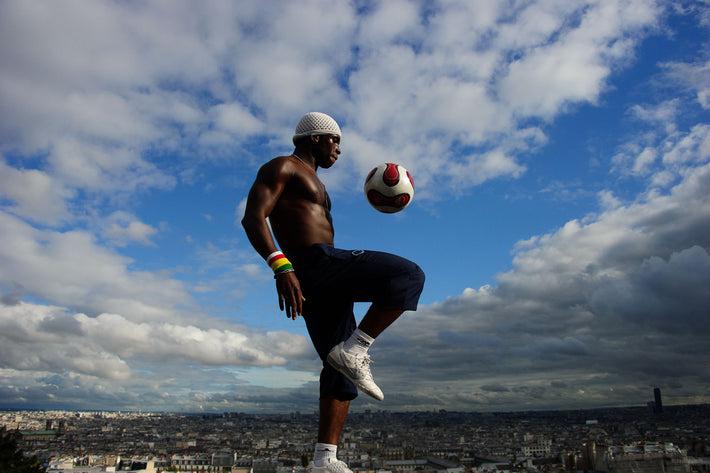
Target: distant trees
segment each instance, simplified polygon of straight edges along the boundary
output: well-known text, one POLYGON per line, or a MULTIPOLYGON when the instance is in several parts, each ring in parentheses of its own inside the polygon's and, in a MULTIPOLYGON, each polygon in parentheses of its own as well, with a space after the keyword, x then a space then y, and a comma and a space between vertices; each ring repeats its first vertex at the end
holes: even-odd
POLYGON ((46 469, 39 461, 36 457, 25 457, 22 450, 18 448, 17 441, 12 433, 4 433, 0 432, 0 472, 5 473, 45 473, 46 469))

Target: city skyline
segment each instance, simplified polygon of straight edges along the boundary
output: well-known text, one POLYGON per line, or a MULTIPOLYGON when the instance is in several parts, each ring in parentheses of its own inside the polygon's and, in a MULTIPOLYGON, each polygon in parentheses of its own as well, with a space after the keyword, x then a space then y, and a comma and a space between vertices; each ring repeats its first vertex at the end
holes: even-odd
MULTIPOLYGON (((702 472, 708 461, 707 416, 710 405, 672 407, 662 415, 644 408, 618 408, 545 412, 499 413, 423 412, 411 413, 367 412, 353 414, 338 451, 358 471, 375 471, 381 467, 397 472, 422 470, 423 465, 433 461, 433 472, 444 464, 461 471, 507 471, 511 466, 524 465, 527 471, 567 471, 575 464, 577 470, 614 471, 638 471, 639 461, 643 459, 646 471, 702 472)), ((99 472, 123 459, 152 460, 164 469, 170 466, 190 471, 190 465, 234 466, 248 470, 291 472, 307 462, 312 448, 312 433, 317 427, 317 413, 274 415, 231 413, 203 415, 86 413, 68 412, 23 412, 0 412, 0 426, 13 433, 24 449, 44 462, 65 468, 94 466, 99 472)))
POLYGON ((322 111, 336 118, 342 130, 342 156, 331 169, 318 171, 332 198, 336 246, 390 251, 417 262, 428 276, 418 311, 405 314, 371 346, 373 376, 386 395, 382 404, 360 395, 351 409, 401 411, 513 411, 645 405, 660 387, 665 406, 710 403, 710 325, 710 116, 710 5, 707 0, 368 1, 327 1, 92 2, 0 0, 0 326, 0 406, 172 412, 313 412, 317 404, 320 363, 301 319, 290 321, 279 311, 271 271, 250 246, 240 225, 246 194, 262 162, 291 152, 294 127, 304 112, 322 111), (362 187, 368 171, 381 162, 399 162, 411 172, 416 187, 413 203, 396 215, 380 214, 366 203, 362 187))

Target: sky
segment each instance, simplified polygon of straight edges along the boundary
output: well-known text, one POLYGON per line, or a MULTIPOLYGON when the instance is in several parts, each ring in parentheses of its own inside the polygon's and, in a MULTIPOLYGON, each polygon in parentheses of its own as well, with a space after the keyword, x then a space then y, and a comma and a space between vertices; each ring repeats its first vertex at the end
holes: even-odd
MULTIPOLYGON (((318 172, 332 197, 336 247, 390 251, 417 262, 428 276, 417 312, 406 312, 371 347, 373 377, 386 395, 381 403, 361 394, 350 409, 508 411, 645 405, 659 386, 666 404, 710 403, 710 75, 710 1, 633 0, 249 1, 46 1, 0 0, 0 408, 276 413, 317 410, 319 361, 300 318, 294 322, 279 311, 271 270, 252 249, 240 225, 247 193, 260 166, 275 156, 291 154, 294 128, 302 115, 315 110, 333 115, 342 128, 342 155, 334 167, 318 172), (362 189, 367 172, 382 162, 398 162, 412 173, 416 189, 413 203, 399 214, 381 214, 367 204, 362 189)), ((358 319, 368 305, 356 304, 358 319)))

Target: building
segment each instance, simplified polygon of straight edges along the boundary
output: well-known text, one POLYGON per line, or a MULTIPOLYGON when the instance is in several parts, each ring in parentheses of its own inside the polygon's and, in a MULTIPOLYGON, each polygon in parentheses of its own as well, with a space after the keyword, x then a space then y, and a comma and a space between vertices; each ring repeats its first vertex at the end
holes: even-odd
POLYGON ((462 473, 463 473, 465 469, 463 465, 439 458, 429 457, 423 459, 401 460, 391 460, 386 462, 386 467, 393 472, 408 472, 412 471, 423 472, 462 473))
POLYGON ((521 446, 521 452, 522 456, 527 457, 534 457, 547 456, 551 454, 552 448, 552 443, 551 439, 539 438, 534 441, 530 441, 525 445, 521 446))
POLYGON ((40 442, 49 441, 54 439, 58 436, 58 432, 54 430, 38 430, 36 431, 18 431, 16 434, 18 441, 27 442, 40 442))
POLYGON ((689 473, 690 468, 686 453, 671 444, 660 445, 651 443, 643 445, 618 447, 609 447, 605 456, 606 468, 601 469, 610 473, 689 473))
POLYGON ((654 388, 654 413, 658 414, 663 413, 663 409, 660 388, 654 388))

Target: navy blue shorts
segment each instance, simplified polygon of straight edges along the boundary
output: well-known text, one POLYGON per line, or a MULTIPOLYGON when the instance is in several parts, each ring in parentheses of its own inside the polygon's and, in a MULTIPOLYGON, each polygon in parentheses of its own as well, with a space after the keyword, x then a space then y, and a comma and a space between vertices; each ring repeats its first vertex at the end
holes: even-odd
POLYGON ((354 302, 371 302, 373 307, 385 309, 416 310, 425 279, 424 273, 415 263, 395 255, 378 251, 360 250, 351 251, 339 249, 323 244, 317 244, 289 255, 305 298, 303 314, 311 340, 324 365, 320 378, 320 398, 337 397, 342 400, 353 399, 357 396, 357 388, 346 378, 330 366, 325 359, 333 347, 350 336, 357 326, 353 312, 354 302))

